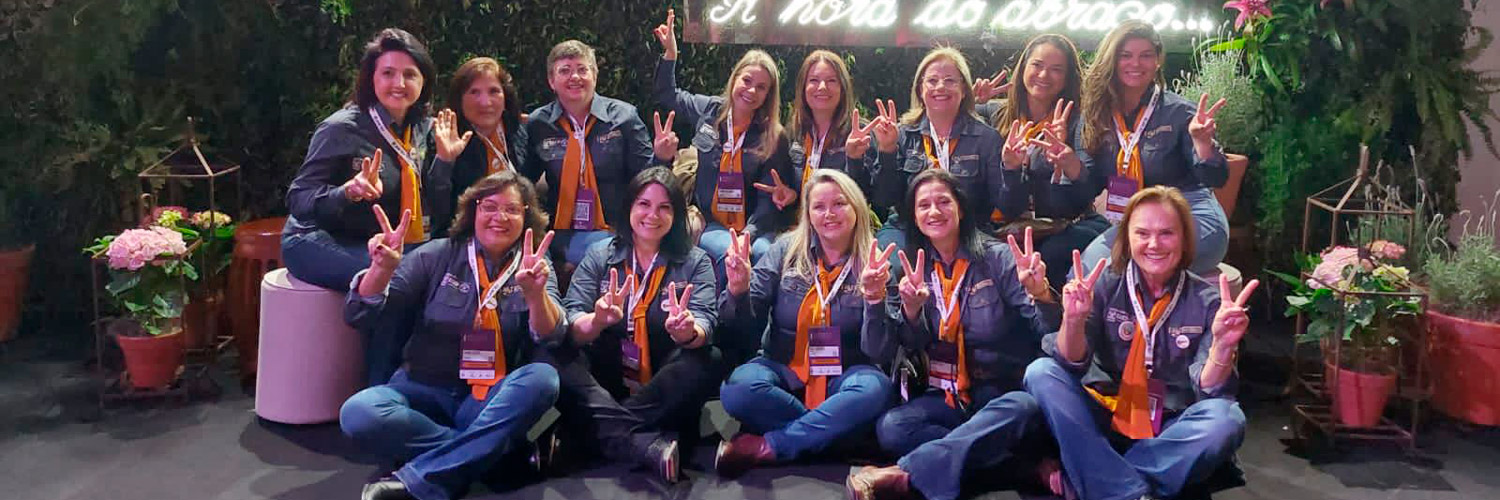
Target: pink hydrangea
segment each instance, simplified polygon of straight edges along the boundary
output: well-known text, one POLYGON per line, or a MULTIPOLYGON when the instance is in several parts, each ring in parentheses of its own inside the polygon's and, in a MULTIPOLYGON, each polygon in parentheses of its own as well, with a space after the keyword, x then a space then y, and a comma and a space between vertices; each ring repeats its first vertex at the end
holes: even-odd
POLYGON ((106 252, 110 267, 116 269, 138 270, 146 264, 160 257, 174 257, 185 253, 187 249, 181 233, 165 227, 154 226, 147 229, 130 229, 123 232, 111 242, 106 252))
POLYGON ((1377 240, 1370 245, 1369 249, 1372 255, 1377 258, 1388 261, 1398 261, 1403 257, 1407 250, 1399 244, 1385 240, 1377 240))
POLYGON ((1326 250, 1321 255, 1322 260, 1312 272, 1312 276, 1307 282, 1309 287, 1316 289, 1325 288, 1325 284, 1332 285, 1342 280, 1346 267, 1360 264, 1359 249, 1345 246, 1337 246, 1326 250))

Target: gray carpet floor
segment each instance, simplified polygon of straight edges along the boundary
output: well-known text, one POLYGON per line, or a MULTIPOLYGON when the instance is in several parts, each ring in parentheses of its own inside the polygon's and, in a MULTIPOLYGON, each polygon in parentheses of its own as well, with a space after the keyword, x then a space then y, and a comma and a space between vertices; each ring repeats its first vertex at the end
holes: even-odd
MULTIPOLYGON (((353 448, 334 425, 288 426, 261 421, 253 414, 253 399, 239 390, 228 370, 220 370, 221 395, 187 402, 160 402, 118 405, 100 412, 79 339, 54 339, 36 335, 24 337, 0 349, 0 498, 15 500, 301 499, 356 499, 362 484, 380 471, 377 461, 353 448)), ((1500 490, 1500 430, 1468 426, 1436 417, 1424 428, 1418 449, 1411 453, 1383 444, 1342 443, 1337 446, 1303 446, 1290 440, 1287 402, 1281 398, 1278 361, 1287 348, 1264 340, 1241 360, 1247 381, 1241 399, 1249 417, 1249 430, 1238 457, 1248 484, 1213 493, 1214 499, 1498 499, 1500 490)), ((724 481, 705 471, 712 463, 712 440, 692 449, 687 482, 667 487, 620 466, 600 466, 499 493, 478 488, 472 498, 559 499, 631 499, 638 498, 795 500, 844 498, 843 481, 852 466, 840 463, 801 464, 754 471, 739 480, 724 481)), ((986 499, 1034 498, 1013 490, 980 493, 986 499)))

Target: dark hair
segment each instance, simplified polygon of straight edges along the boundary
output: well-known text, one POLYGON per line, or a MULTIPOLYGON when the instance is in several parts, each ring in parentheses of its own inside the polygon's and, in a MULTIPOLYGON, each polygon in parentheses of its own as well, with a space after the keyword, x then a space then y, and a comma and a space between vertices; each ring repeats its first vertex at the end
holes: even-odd
POLYGON ((541 205, 535 186, 528 179, 512 170, 503 170, 480 179, 463 192, 458 201, 457 213, 448 232, 451 239, 458 240, 473 238, 478 202, 512 187, 516 189, 521 201, 525 206, 524 229, 532 229, 538 238, 547 231, 548 216, 541 205))
POLYGON ((919 188, 925 184, 936 182, 945 185, 952 194, 959 209, 958 234, 959 246, 965 248, 976 258, 983 254, 984 236, 978 229, 975 217, 987 217, 988 214, 968 214, 969 204, 968 196, 960 187, 959 182, 951 173, 942 169, 933 168, 925 170, 912 178, 903 201, 897 208, 902 222, 906 224, 905 228, 908 254, 913 254, 918 249, 930 246, 929 238, 918 229, 916 214, 916 199, 919 188))
POLYGON ((1163 42, 1152 24, 1136 19, 1129 19, 1122 22, 1106 35, 1099 45, 1093 61, 1084 77, 1083 96, 1080 105, 1084 122, 1083 146, 1087 152, 1099 154, 1108 142, 1114 139, 1114 127, 1112 118, 1120 91, 1117 87, 1117 63, 1118 53, 1129 40, 1142 39, 1149 42, 1159 57, 1157 71, 1154 77, 1154 84, 1163 86, 1164 50, 1163 42))
POLYGON ((379 101, 375 93, 373 79, 377 59, 385 53, 392 51, 401 51, 407 53, 415 62, 423 78, 423 84, 418 98, 412 108, 426 112, 431 102, 431 86, 436 81, 435 66, 425 46, 410 33, 397 28, 386 28, 380 32, 365 45, 359 68, 359 72, 350 101, 365 109, 379 101))
POLYGON ((450 84, 446 105, 457 114, 461 130, 472 130, 472 125, 464 114, 462 108, 462 100, 468 89, 480 76, 488 75, 496 78, 504 93, 504 104, 501 119, 504 130, 511 133, 519 129, 522 99, 519 95, 517 86, 511 74, 504 69, 496 60, 488 57, 476 57, 467 61, 456 70, 450 84))
MULTIPOLYGON (((1015 120, 1027 121, 1032 111, 1049 112, 1053 110, 1029 110, 1029 93, 1025 85, 1024 76, 1029 59, 1039 46, 1049 45, 1059 50, 1066 60, 1067 72, 1062 90, 1058 94, 1057 98, 1074 102, 1075 109, 1081 109, 1082 76, 1082 67, 1076 47, 1070 39, 1065 36, 1056 34, 1042 34, 1034 37, 1028 42, 1012 70, 1011 82, 1014 84, 1006 100, 1006 107, 996 114, 995 121, 992 126, 998 130, 1003 137, 1009 134, 1011 122, 1015 120)), ((1068 122, 1077 119, 1075 114, 1068 122)))
POLYGON ((1174 271, 1180 272, 1189 268, 1195 255, 1197 241, 1195 220, 1192 214, 1190 205, 1180 191, 1174 187, 1158 185, 1143 189, 1131 197, 1127 203, 1122 219, 1118 225, 1118 233, 1111 249, 1111 269, 1118 274, 1123 274, 1133 257, 1130 247, 1130 225, 1138 208, 1142 205, 1156 203, 1169 207, 1174 211, 1180 231, 1181 244, 1179 248, 1181 255, 1174 271))
POLYGON ((673 211, 673 219, 671 227, 661 243, 661 252, 670 257, 679 258, 687 255, 693 246, 687 227, 687 197, 677 176, 668 167, 653 167, 639 173, 628 184, 621 214, 622 219, 615 227, 617 238, 625 245, 633 245, 633 234, 629 219, 632 205, 646 188, 654 184, 661 186, 667 192, 673 211))

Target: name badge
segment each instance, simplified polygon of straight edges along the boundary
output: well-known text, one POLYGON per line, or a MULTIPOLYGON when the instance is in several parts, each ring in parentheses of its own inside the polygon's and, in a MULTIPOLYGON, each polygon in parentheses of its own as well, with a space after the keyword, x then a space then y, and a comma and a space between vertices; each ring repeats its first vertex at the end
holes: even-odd
POLYGON ((722 212, 731 212, 735 213, 744 212, 744 177, 742 173, 736 172, 722 172, 719 176, 717 187, 717 195, 718 199, 716 209, 722 212))
POLYGON ((1159 435, 1161 431, 1164 409, 1166 387, 1164 382, 1156 379, 1148 379, 1148 405, 1153 428, 1153 435, 1159 435))
POLYGON ((1108 185, 1108 193, 1106 201, 1106 218, 1111 222, 1117 224, 1123 220, 1124 212, 1130 198, 1141 189, 1140 184, 1131 178, 1119 176, 1111 176, 1108 185))
POLYGON ((574 210, 570 227, 574 230, 587 231, 596 228, 593 220, 595 197, 594 191, 580 186, 576 194, 574 204, 574 210))
POLYGON ((461 345, 460 378, 464 380, 487 380, 495 378, 497 370, 496 355, 496 331, 485 328, 474 328, 470 327, 462 336, 461 345))
POLYGON ((958 367, 958 350, 956 344, 939 340, 931 345, 928 350, 928 385, 948 392, 957 393, 958 367))
POLYGON ((840 352, 841 344, 841 336, 839 330, 834 326, 812 327, 809 332, 809 345, 808 349, 809 367, 809 373, 813 376, 838 376, 842 374, 842 365, 840 352))
POLYGON ((623 376, 625 385, 633 392, 639 391, 641 386, 639 382, 642 354, 640 347, 634 343, 633 339, 625 338, 621 338, 621 359, 623 376))

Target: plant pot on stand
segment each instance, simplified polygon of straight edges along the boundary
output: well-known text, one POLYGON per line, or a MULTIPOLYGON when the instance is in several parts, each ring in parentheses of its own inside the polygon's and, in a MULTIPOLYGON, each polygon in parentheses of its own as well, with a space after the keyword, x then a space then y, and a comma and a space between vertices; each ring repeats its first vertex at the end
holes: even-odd
POLYGON ((162 389, 170 387, 177 377, 183 365, 184 337, 182 326, 177 326, 159 335, 150 335, 136 321, 124 319, 114 321, 110 326, 110 333, 120 348, 124 358, 126 381, 129 386, 136 389, 162 389))
POLYGON ((1336 360, 1333 352, 1326 350, 1324 362, 1325 387, 1332 404, 1333 416, 1341 426, 1353 428, 1371 428, 1380 424, 1386 406, 1395 390, 1398 379, 1394 362, 1395 348, 1383 346, 1356 346, 1351 344, 1339 346, 1339 354, 1336 360))

